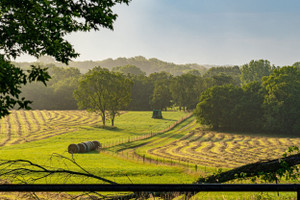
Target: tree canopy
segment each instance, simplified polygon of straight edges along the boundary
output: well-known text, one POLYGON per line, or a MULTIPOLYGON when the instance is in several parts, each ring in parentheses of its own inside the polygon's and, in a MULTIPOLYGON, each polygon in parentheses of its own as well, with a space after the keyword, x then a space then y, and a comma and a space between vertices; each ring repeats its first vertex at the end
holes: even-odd
POLYGON ((125 108, 130 103, 131 89, 132 85, 132 81, 120 73, 112 72, 106 69, 99 67, 95 67, 94 69, 89 71, 79 82, 79 86, 74 92, 74 96, 78 103, 79 108, 86 109, 89 111, 97 113, 101 116, 103 125, 106 126, 106 119, 110 118, 113 126, 115 117, 120 109, 125 108))
POLYGON ((48 74, 42 69, 33 66, 31 70, 27 70, 27 72, 25 72, 19 68, 15 67, 4 59, 2 55, 0 55, 0 118, 5 116, 9 114, 9 110, 14 108, 17 104, 19 108, 30 108, 29 105, 32 102, 24 98, 20 97, 21 87, 29 82, 36 81, 36 80, 46 84, 46 81, 50 78, 48 74))
POLYGON ((19 1, 5 0, 0 0, 0 48, 4 53, 5 57, 9 59, 17 57, 24 53, 37 57, 44 55, 53 56, 56 60, 67 64, 71 59, 77 57, 79 54, 75 52, 71 44, 63 37, 72 32, 83 31, 97 30, 101 27, 113 29, 113 23, 118 16, 112 10, 113 6, 118 3, 124 3, 128 4, 130 0, 83 0, 79 1, 75 0, 38 0, 34 1, 28 0, 19 1))
POLYGON ((25 71, 11 64, 10 60, 15 58, 23 54, 28 54, 32 56, 39 57, 43 55, 53 56, 56 60, 67 64, 72 58, 76 58, 79 54, 75 52, 71 44, 65 40, 65 36, 70 33, 78 31, 84 31, 97 30, 101 27, 113 29, 113 23, 118 16, 111 10, 115 4, 124 3, 128 4, 130 0, 83 0, 79 1, 75 0, 24 0, 20 1, 12 0, 0 0, 0 83, 0 108, 1 106, 0 118, 9 114, 9 110, 18 104, 20 108, 28 109, 31 102, 20 96, 21 92, 20 88, 30 82, 35 81, 39 81, 45 84, 50 78, 45 69, 33 66, 30 70, 25 71))
MULTIPOLYGON (((292 134, 297 135, 300 131, 300 72, 295 66, 285 66, 287 67, 277 68, 268 76, 264 76, 261 81, 256 81, 245 84, 241 87, 235 87, 232 85, 224 85, 211 87, 201 94, 200 100, 195 111, 198 121, 203 124, 208 125, 214 128, 238 131, 262 131, 266 132, 292 134)), ((268 69, 269 67, 264 68, 268 69)))
POLYGON ((266 121, 266 128, 269 130, 279 132, 288 132, 296 134, 300 132, 300 71, 295 67, 284 67, 279 69, 275 69, 271 75, 263 79, 263 85, 267 91, 267 95, 265 96, 264 105, 266 111, 265 115, 266 121))
POLYGON ((33 101, 31 105, 32 109, 36 109, 59 110, 70 110, 77 109, 77 104, 74 98, 73 99, 73 94, 74 90, 78 87, 78 82, 80 77, 82 76, 80 72, 77 68, 66 67, 62 67, 50 66, 47 70, 52 79, 47 82, 47 87, 38 82, 26 85, 22 87, 22 94, 25 98, 33 101))
POLYGON ((270 75, 272 71, 275 67, 271 65, 269 61, 261 59, 262 60, 251 60, 249 64, 246 64, 242 66, 241 71, 241 82, 242 84, 246 84, 250 82, 256 81, 261 82, 262 77, 270 75))
POLYGON ((133 65, 124 65, 126 66, 121 66, 113 67, 112 70, 113 71, 119 72, 124 74, 127 75, 137 75, 135 76, 142 75, 146 75, 146 73, 144 72, 139 68, 133 65))

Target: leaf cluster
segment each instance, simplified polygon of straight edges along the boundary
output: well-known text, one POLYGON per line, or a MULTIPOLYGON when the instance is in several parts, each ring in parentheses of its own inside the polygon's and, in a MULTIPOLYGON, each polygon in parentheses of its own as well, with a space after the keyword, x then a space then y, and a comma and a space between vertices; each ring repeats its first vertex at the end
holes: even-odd
POLYGON ((262 76, 260 81, 255 81, 243 84, 241 87, 230 84, 224 85, 218 85, 211 87, 203 92, 200 97, 200 101, 197 105, 195 113, 199 122, 205 125, 209 125, 213 128, 217 129, 233 131, 246 131, 259 132, 259 131, 280 133, 299 134, 300 126, 299 127, 300 117, 300 72, 296 67, 288 66, 277 69, 273 69, 272 73, 268 76, 262 76))
POLYGON ((71 32, 97 30, 101 27, 113 29, 113 23, 118 16, 111 9, 116 3, 124 3, 128 4, 130 0, 79 0, 38 0, 34 1, 30 0, 0 0, 0 50, 3 50, 6 58, 15 58, 24 53, 37 57, 44 55, 54 56, 56 60, 67 64, 71 58, 76 58, 79 54, 75 52, 72 46, 64 37, 71 32))
POLYGON ((9 110, 14 108, 17 104, 19 109, 30 109, 29 105, 32 101, 27 100, 23 97, 20 96, 21 90, 22 85, 25 85, 34 81, 39 81, 46 85, 46 83, 50 78, 49 74, 45 71, 48 69, 34 66, 31 66, 31 69, 25 72, 19 68, 12 65, 9 61, 5 60, 3 56, 0 55, 0 113, 0 118, 5 116, 9 114, 9 110))

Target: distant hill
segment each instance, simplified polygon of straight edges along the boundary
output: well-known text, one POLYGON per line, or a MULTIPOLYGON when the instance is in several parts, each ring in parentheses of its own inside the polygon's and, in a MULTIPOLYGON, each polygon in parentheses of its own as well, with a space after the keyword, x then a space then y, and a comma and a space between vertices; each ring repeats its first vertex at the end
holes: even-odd
MULTIPOLYGON (((90 69, 96 66, 99 66, 107 68, 111 70, 114 67, 119 66, 130 65, 134 65, 138 67, 148 75, 155 72, 159 72, 163 71, 168 72, 176 76, 194 69, 199 70, 202 75, 207 71, 207 67, 195 63, 191 64, 178 64, 162 61, 158 59, 154 58, 147 59, 141 55, 136 57, 128 58, 119 57, 121 58, 113 59, 109 58, 101 61, 84 61, 70 62, 68 67, 75 67, 80 69, 81 73, 86 73, 90 69)), ((36 63, 40 63, 40 64, 49 66, 53 65, 58 66, 67 66, 63 64, 56 62, 49 57, 45 56, 39 59, 36 63)), ((14 63, 23 68, 29 66, 34 63, 21 63, 14 63)))

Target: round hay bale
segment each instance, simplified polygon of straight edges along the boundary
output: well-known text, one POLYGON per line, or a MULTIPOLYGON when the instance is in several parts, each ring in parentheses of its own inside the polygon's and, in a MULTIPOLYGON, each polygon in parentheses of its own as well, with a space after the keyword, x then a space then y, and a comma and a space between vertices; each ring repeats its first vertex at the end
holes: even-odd
POLYGON ((95 149, 100 149, 102 145, 101 144, 99 141, 91 141, 94 143, 95 147, 95 149))
POLYGON ((88 152, 89 149, 86 143, 83 142, 83 144, 85 147, 85 152, 84 153, 88 152))
POLYGON ((87 147, 85 143, 79 143, 78 145, 80 150, 79 153, 83 153, 87 152, 87 147))
POLYGON ((87 152, 89 152, 95 150, 95 146, 93 142, 89 141, 87 141, 83 143, 87 146, 87 152))
POLYGON ((91 141, 89 141, 89 143, 91 147, 91 151, 94 151, 96 148, 95 144, 91 141))
POLYGON ((78 145, 76 144, 70 144, 68 147, 68 152, 72 154, 80 152, 78 151, 80 150, 78 145))

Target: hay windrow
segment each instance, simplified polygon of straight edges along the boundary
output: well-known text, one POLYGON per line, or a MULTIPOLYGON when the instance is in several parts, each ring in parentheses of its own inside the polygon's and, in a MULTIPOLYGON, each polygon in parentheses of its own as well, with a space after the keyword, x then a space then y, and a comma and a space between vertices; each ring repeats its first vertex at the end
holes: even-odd
POLYGON ((13 112, 10 116, 0 119, 0 146, 18 144, 26 142, 44 139, 58 135, 64 134, 70 132, 76 131, 78 126, 82 125, 99 124, 101 119, 97 116, 84 111, 58 111, 36 110, 28 111, 18 110, 13 112))

